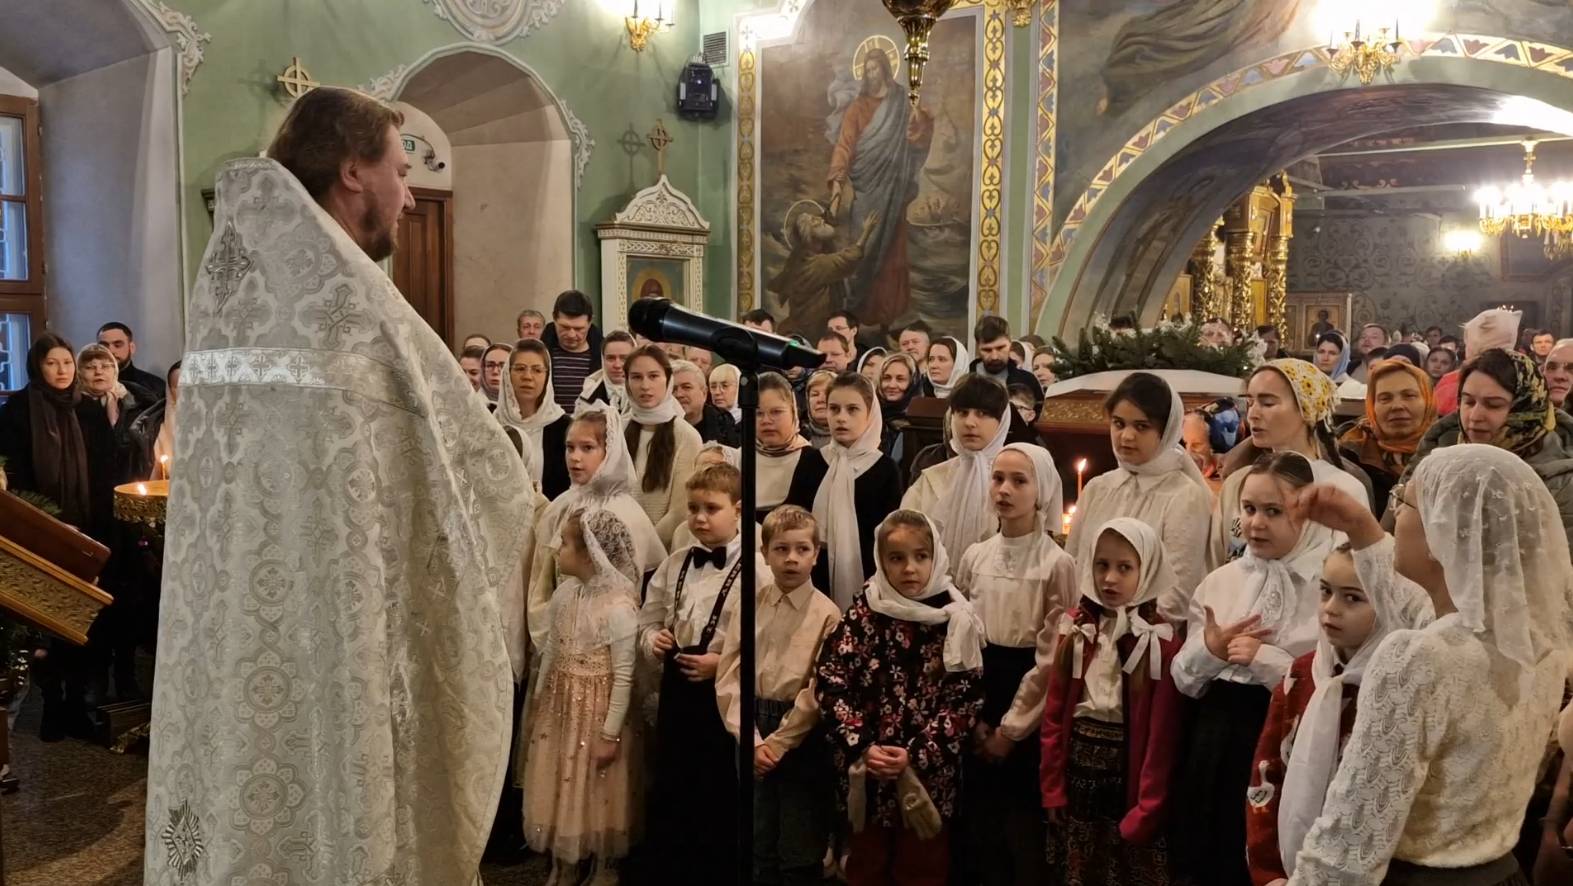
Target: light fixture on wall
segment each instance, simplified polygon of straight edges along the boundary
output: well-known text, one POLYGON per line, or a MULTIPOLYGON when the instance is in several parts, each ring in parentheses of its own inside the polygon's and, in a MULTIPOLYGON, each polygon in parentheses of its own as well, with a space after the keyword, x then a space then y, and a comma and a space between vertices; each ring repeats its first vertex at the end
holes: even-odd
POLYGON ((1362 86, 1369 86, 1379 74, 1390 79, 1405 50, 1401 32, 1406 26, 1413 30, 1428 25, 1435 13, 1434 0, 1322 0, 1318 10, 1318 21, 1329 34, 1329 67, 1344 80, 1354 73, 1362 86))
POLYGON ((1573 234, 1573 184, 1563 181, 1545 185, 1537 181, 1534 170, 1536 140, 1528 139, 1523 142, 1525 153, 1525 170, 1520 180, 1505 187, 1489 186, 1478 189, 1475 197, 1480 209, 1479 229, 1488 236, 1497 237, 1509 231, 1521 239, 1573 234))
POLYGON ((1443 236, 1443 247, 1446 254, 1455 259, 1467 259, 1478 253, 1482 246, 1483 242, 1482 234, 1478 231, 1465 228, 1446 231, 1443 236))
POLYGON ((630 46, 636 52, 644 51, 650 38, 662 28, 670 29, 675 26, 674 0, 627 0, 626 5, 625 24, 630 46))

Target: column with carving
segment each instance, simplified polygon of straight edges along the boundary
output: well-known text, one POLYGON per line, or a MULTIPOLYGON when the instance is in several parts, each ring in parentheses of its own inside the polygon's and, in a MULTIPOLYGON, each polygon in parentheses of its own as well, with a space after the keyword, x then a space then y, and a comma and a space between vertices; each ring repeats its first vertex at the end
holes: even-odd
POLYGON ((1293 213, 1296 195, 1285 173, 1273 178, 1273 187, 1278 197, 1279 208, 1274 232, 1269 241, 1265 277, 1267 284, 1267 322, 1277 328, 1282 336, 1286 327, 1288 279, 1287 270, 1291 240, 1293 236, 1293 213))
POLYGON ((1192 281, 1192 316, 1199 321, 1204 321, 1212 317, 1227 317, 1227 303, 1223 296, 1215 261, 1218 228, 1222 219, 1208 228, 1200 240, 1187 263, 1186 271, 1192 281))
POLYGON ((1247 193, 1226 210, 1224 222, 1226 254, 1225 269, 1228 311, 1223 316, 1237 332, 1248 332, 1255 324, 1254 300, 1251 285, 1260 275, 1260 264, 1256 256, 1260 238, 1253 226, 1253 194, 1247 193))

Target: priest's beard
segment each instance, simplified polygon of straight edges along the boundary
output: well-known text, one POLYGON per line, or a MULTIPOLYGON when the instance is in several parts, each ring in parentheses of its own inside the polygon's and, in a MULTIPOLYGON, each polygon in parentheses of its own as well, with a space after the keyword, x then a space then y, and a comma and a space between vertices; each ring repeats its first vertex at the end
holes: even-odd
POLYGON ((360 224, 364 250, 372 261, 380 262, 392 255, 397 247, 397 216, 391 225, 383 227, 384 214, 382 201, 373 190, 365 191, 366 205, 362 215, 360 224))

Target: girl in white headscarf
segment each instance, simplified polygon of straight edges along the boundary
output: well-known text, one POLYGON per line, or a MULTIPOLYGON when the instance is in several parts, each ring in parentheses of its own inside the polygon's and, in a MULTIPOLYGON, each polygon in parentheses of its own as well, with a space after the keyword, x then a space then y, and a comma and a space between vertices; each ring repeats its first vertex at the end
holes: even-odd
POLYGON ((1134 372, 1127 376, 1106 399, 1103 407, 1109 423, 1110 444, 1119 468, 1092 478, 1083 488, 1066 547, 1079 564, 1087 560, 1096 541, 1095 530, 1116 517, 1129 517, 1142 521, 1158 533, 1177 582, 1160 604, 1167 618, 1181 621, 1186 617, 1190 595, 1205 575, 1213 504, 1210 489, 1194 461, 1182 447, 1185 408, 1177 391, 1164 379, 1148 372, 1134 372))
POLYGON ((684 411, 673 395, 673 374, 670 360, 659 345, 649 345, 635 351, 627 361, 625 375, 631 406, 627 419, 627 448, 633 456, 637 478, 634 484, 634 496, 655 526, 663 544, 669 544, 677 527, 687 516, 686 482, 694 470, 694 460, 703 441, 697 430, 684 419, 684 411))
POLYGON ((925 470, 902 498, 901 507, 932 515, 939 526, 947 549, 965 552, 968 547, 991 536, 998 527, 997 519, 989 505, 989 483, 995 457, 1003 450, 1010 427, 1010 402, 1004 386, 978 373, 967 377, 954 389, 950 397, 947 420, 950 431, 951 458, 925 470))
POLYGON ((1076 601, 1076 566, 1050 534, 1062 510, 1060 479, 1051 455, 1039 445, 1009 443, 993 460, 988 489, 993 511, 998 516, 1000 532, 966 549, 956 568, 956 584, 977 609, 985 629, 984 666, 985 703, 964 760, 963 822, 969 865, 986 882, 1040 882, 1044 879, 1042 811, 1036 786, 1039 769, 1039 728, 1060 618, 1076 601))
POLYGON ((527 596, 529 636, 533 648, 542 650, 549 624, 547 609, 560 578, 555 562, 564 519, 577 509, 598 508, 613 512, 625 525, 634 539, 636 559, 642 576, 660 566, 667 552, 648 516, 630 492, 635 470, 627 449, 620 416, 608 403, 582 404, 569 429, 566 444, 566 464, 573 485, 542 511, 535 528, 535 545, 527 596))
POLYGON ((551 358, 549 350, 540 341, 522 340, 508 357, 507 370, 501 381, 495 416, 505 429, 529 468, 531 476, 544 496, 552 500, 566 491, 570 483, 564 459, 564 446, 570 419, 552 397, 551 358))
MULTIPOLYGON (((1391 568, 1427 590, 1440 617, 1422 630, 1400 630, 1387 637, 1366 665, 1359 711, 1320 816, 1307 832, 1289 884, 1526 884, 1512 853, 1561 699, 1573 637, 1573 573, 1568 572, 1569 551, 1555 502, 1532 468, 1511 452, 1489 445, 1461 444, 1436 451, 1421 463, 1398 497, 1391 568)), ((1318 516, 1319 489, 1305 511, 1318 516)))
POLYGON ((891 882, 892 865, 918 863, 939 873, 949 868, 947 824, 957 813, 962 737, 970 732, 982 702, 982 623, 975 611, 949 579, 949 559, 933 524, 922 514, 900 509, 878 525, 879 568, 823 645, 816 673, 816 695, 831 744, 841 802, 852 827, 847 868, 849 882, 891 882))
MULTIPOLYGON (((1273 699, 1258 743, 1247 807, 1247 856, 1254 880, 1259 883, 1287 880, 1307 831, 1322 810, 1328 786, 1353 723, 1360 688, 1367 665, 1384 638, 1396 629, 1422 627, 1433 619, 1432 606, 1424 591, 1404 578, 1388 579, 1381 568, 1373 570, 1370 551, 1355 553, 1345 543, 1325 560, 1320 583, 1322 632, 1315 650, 1296 659, 1288 675, 1273 691, 1273 699), (1376 572, 1368 582, 1360 572, 1376 572)), ((1349 530, 1351 538, 1380 545, 1388 538, 1369 511, 1356 505, 1351 509, 1361 521, 1349 530)), ((1385 547, 1390 564, 1391 542, 1385 547)))
POLYGON ((1170 670, 1180 692, 1199 700, 1191 718, 1189 746, 1182 764, 1179 789, 1188 799, 1173 846, 1180 860, 1180 872, 1200 882, 1225 886, 1248 886, 1252 882, 1245 864, 1245 797, 1257 740, 1266 717, 1272 688, 1282 681, 1294 659, 1313 649, 1318 638, 1319 577, 1323 561, 1336 544, 1333 530, 1302 519, 1294 509, 1295 493, 1314 482, 1310 463, 1299 453, 1285 452, 1263 457, 1248 470, 1240 490, 1241 532, 1248 542, 1244 555, 1209 574, 1197 588, 1191 602, 1186 639, 1170 670))
POLYGON ((1164 832, 1172 775, 1183 739, 1183 699, 1168 670, 1182 642, 1177 627, 1162 616, 1158 601, 1171 591, 1174 580, 1159 535, 1142 521, 1118 517, 1097 528, 1090 557, 1079 566, 1081 603, 1065 616, 1043 717, 1041 801, 1053 826, 1048 840, 1050 863, 1064 867, 1066 882, 1093 884, 1168 884, 1172 876, 1164 832))
POLYGON ((826 548, 815 571, 815 585, 826 590, 844 612, 876 567, 873 547, 875 529, 884 518, 899 507, 903 484, 900 468, 881 452, 882 417, 872 385, 859 374, 848 372, 831 382, 827 405, 832 441, 822 452, 829 467, 813 500, 812 512, 821 529, 826 548))
POLYGON ((524 765, 524 836, 533 850, 551 856, 555 882, 586 858, 594 859, 593 883, 629 852, 640 815, 637 784, 642 771, 637 714, 632 710, 640 574, 633 536, 611 510, 575 511, 564 520, 557 560, 565 579, 549 606, 550 622, 530 703, 530 715, 518 738, 524 765))
POLYGON ((934 341, 930 346, 925 371, 923 395, 930 397, 947 398, 955 386, 968 371, 971 361, 970 353, 959 339, 947 336, 934 341))

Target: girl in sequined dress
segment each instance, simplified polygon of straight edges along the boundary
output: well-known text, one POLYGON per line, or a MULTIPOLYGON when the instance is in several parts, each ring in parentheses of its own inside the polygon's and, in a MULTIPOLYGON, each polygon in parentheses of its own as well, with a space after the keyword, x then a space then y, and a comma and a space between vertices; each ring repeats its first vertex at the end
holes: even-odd
POLYGON ((557 566, 565 578, 551 599, 549 639, 544 647, 525 731, 525 837, 532 850, 550 854, 554 862, 548 886, 582 881, 578 868, 586 859, 594 862, 589 883, 599 886, 618 883, 615 861, 625 856, 637 836, 640 803, 636 739, 637 718, 628 716, 635 664, 639 575, 631 533, 617 516, 606 509, 575 512, 564 523, 557 566))

